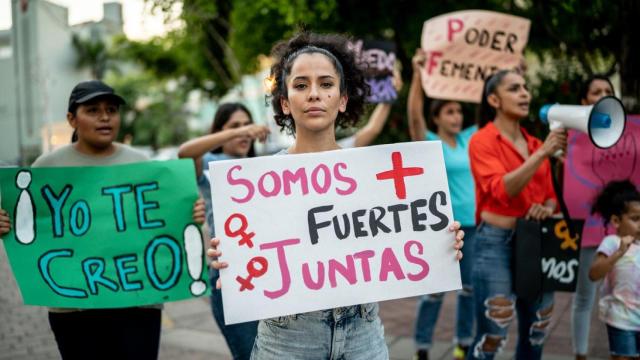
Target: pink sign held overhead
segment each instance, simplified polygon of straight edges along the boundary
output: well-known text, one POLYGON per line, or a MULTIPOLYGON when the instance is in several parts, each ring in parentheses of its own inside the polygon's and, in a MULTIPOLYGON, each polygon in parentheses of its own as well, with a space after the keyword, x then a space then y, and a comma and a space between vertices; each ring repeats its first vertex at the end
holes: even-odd
POLYGON ((421 41, 422 48, 426 53, 425 66, 422 70, 422 86, 428 97, 480 103, 484 80, 493 73, 501 69, 511 69, 518 66, 522 58, 522 54, 528 40, 530 21, 524 18, 483 10, 465 10, 446 14, 430 19, 424 23, 421 41), (438 85, 444 82, 451 85, 445 88, 438 85))
POLYGON ((572 130, 569 134, 567 153, 564 169, 564 181, 563 188, 564 198, 572 218, 585 219, 582 235, 582 247, 594 247, 598 245, 606 234, 602 218, 590 214, 593 201, 597 195, 608 181, 630 179, 636 186, 640 186, 640 115, 628 115, 623 137, 610 149, 600 149, 594 146, 586 134, 572 130))

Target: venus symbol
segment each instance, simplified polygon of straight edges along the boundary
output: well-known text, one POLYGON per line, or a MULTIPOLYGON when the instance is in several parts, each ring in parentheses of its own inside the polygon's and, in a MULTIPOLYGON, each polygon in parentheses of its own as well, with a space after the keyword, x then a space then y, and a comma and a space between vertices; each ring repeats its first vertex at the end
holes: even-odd
POLYGON ((15 212, 15 229, 17 240, 23 244, 29 244, 33 242, 35 238, 35 222, 34 218, 35 212, 35 206, 28 188, 32 180, 30 171, 22 170, 17 174, 16 181, 16 186, 21 189, 15 212))
POLYGON ((195 296, 202 295, 206 289, 206 284, 201 279, 203 267, 203 255, 204 251, 202 235, 200 231, 196 225, 190 224, 184 229, 184 239, 188 270, 190 276, 194 281, 191 283, 190 288, 191 293, 195 296))

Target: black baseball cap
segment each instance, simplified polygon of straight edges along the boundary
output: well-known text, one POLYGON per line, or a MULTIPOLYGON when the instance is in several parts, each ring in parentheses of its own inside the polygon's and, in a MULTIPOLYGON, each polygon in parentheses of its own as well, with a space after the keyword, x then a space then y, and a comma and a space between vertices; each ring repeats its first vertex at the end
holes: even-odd
POLYGON ((70 113, 77 105, 82 104, 97 97, 105 96, 110 97, 116 101, 120 105, 126 103, 122 97, 116 94, 113 88, 98 80, 91 80, 78 83, 73 89, 70 95, 68 109, 70 113))

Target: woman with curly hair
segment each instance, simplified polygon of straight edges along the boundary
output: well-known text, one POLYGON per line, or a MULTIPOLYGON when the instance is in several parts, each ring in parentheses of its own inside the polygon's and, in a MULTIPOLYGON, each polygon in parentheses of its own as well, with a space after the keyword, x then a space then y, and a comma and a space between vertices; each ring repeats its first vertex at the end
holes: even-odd
MULTIPOLYGON (((363 112, 364 101, 368 90, 361 70, 357 66, 353 55, 346 47, 346 38, 339 35, 323 35, 302 33, 285 42, 278 43, 273 50, 276 61, 271 70, 271 76, 273 80, 272 101, 276 123, 295 136, 295 143, 280 154, 297 154, 327 151, 340 149, 335 137, 335 127, 353 126, 363 112)), ((321 359, 334 358, 357 359, 388 359, 388 350, 385 343, 383 330, 376 303, 371 303, 317 311, 263 320, 259 322, 257 335, 252 354, 252 359, 321 359)), ((211 240, 212 249, 207 253, 211 257, 219 257, 222 253, 216 249, 221 240, 216 238, 211 240)), ((462 248, 463 232, 457 232, 455 250, 462 248)), ((212 266, 218 269, 228 267, 227 262, 213 261, 212 266)), ((456 232, 459 228, 459 222, 450 228, 456 232)))

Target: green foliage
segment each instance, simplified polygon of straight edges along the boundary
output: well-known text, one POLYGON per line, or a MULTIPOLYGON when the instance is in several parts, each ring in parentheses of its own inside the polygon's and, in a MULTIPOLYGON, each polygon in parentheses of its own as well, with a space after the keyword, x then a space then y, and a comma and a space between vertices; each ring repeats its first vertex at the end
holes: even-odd
POLYGON ((93 79, 102 79, 107 69, 108 61, 109 60, 106 43, 101 39, 85 39, 76 34, 73 34, 72 39, 72 44, 76 52, 76 66, 79 68, 89 68, 93 79))
MULTIPOLYGON (((396 43, 396 56, 403 65, 403 77, 407 85, 411 75, 410 59, 420 42, 421 29, 425 20, 449 12, 467 9, 484 9, 507 13, 528 18, 532 23, 528 49, 545 66, 532 77, 533 102, 531 119, 535 121, 537 109, 544 103, 556 101, 574 103, 578 84, 586 76, 595 73, 604 73, 610 75, 618 69, 624 44, 620 41, 623 32, 619 19, 624 11, 623 1, 594 0, 589 2, 578 0, 460 0, 453 2, 398 0, 365 1, 361 0, 147 0, 172 19, 176 4, 183 6, 179 17, 185 26, 163 37, 144 42, 131 42, 124 40, 117 42, 117 55, 144 68, 150 78, 149 83, 140 83, 145 88, 156 82, 166 83, 169 79, 179 79, 182 92, 197 88, 215 98, 225 94, 239 79, 242 74, 251 73, 258 69, 258 57, 268 53, 275 42, 288 37, 302 28, 320 32, 343 32, 361 38, 387 39, 396 43)), ((408 141, 406 125, 406 85, 395 105, 379 142, 408 141)), ((159 143, 157 139, 145 135, 137 139, 149 139, 154 143, 159 143)), ((160 112, 153 117, 173 112, 178 108, 160 112)), ((467 119, 473 116, 474 110, 466 110, 467 119)), ((539 125, 534 125, 534 133, 539 125)))
POLYGON ((230 46, 239 62, 243 72, 251 72, 257 69, 257 55, 268 55, 273 44, 290 36, 301 27, 308 27, 318 31, 334 31, 338 23, 332 15, 337 9, 336 0, 318 1, 294 0, 234 0, 231 15, 231 22, 232 28, 230 40, 230 46))
POLYGON ((187 120, 190 114, 185 108, 188 93, 181 85, 172 80, 164 81, 158 80, 154 74, 147 72, 142 72, 127 76, 113 75, 108 77, 107 81, 128 103, 123 107, 122 116, 123 120, 119 137, 121 141, 126 136, 132 136, 133 145, 149 145, 155 150, 166 146, 179 144, 189 139, 190 135, 187 124, 187 120))

